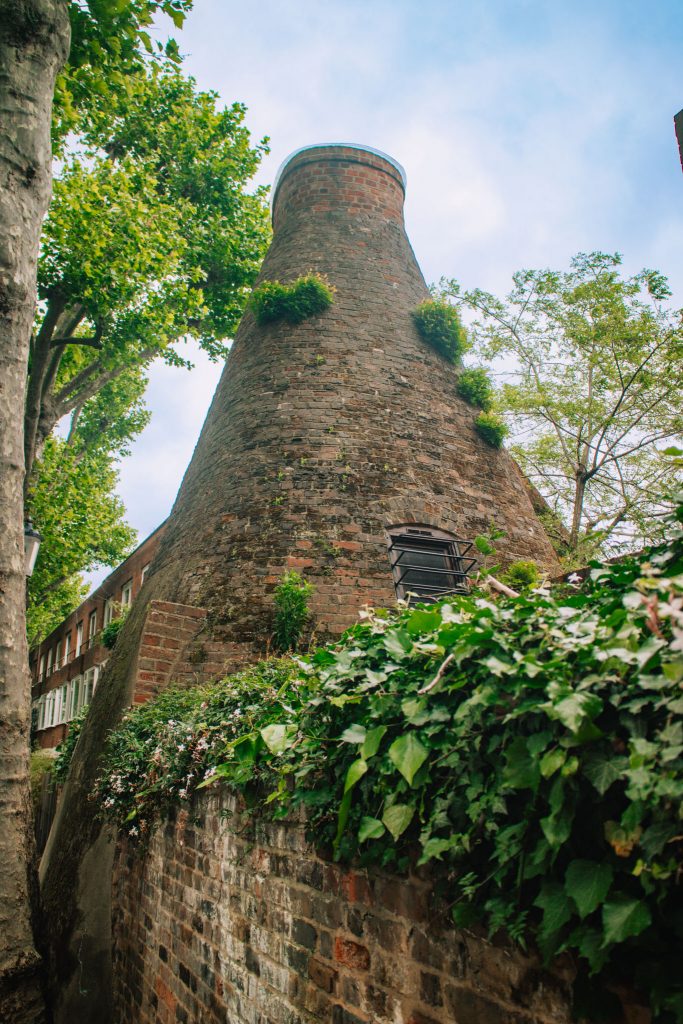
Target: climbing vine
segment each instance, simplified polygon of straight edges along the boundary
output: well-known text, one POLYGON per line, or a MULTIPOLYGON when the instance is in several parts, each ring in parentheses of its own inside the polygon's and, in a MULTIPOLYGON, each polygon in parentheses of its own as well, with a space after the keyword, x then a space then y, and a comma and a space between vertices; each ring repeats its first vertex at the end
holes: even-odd
POLYGON ((413 865, 434 864, 434 876, 458 926, 482 920, 492 934, 502 929, 522 946, 534 942, 546 960, 566 950, 578 965, 577 988, 595 1012, 611 983, 626 979, 647 994, 658 1020, 683 1020, 683 986, 678 961, 683 934, 680 874, 683 845, 683 509, 665 545, 615 565, 594 565, 586 584, 525 591, 520 597, 493 599, 486 590, 393 614, 371 612, 340 641, 307 658, 270 662, 207 688, 162 693, 155 701, 131 711, 111 740, 99 794, 111 818, 133 836, 147 836, 160 816, 200 788, 223 782, 265 813, 283 816, 304 805, 312 839, 340 858, 403 872, 413 865))

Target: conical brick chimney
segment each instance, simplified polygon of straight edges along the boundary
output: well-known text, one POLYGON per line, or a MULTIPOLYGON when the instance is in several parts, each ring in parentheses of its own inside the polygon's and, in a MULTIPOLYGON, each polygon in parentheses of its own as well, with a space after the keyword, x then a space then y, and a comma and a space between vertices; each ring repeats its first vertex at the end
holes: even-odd
POLYGON ((286 569, 297 569, 316 586, 311 605, 318 637, 337 634, 354 621, 362 604, 391 605, 396 598, 388 548, 388 529, 398 524, 437 528, 467 540, 487 530, 492 520, 508 534, 500 548, 505 558, 532 558, 549 567, 554 564, 554 553, 534 513, 521 475, 507 454, 490 448, 474 431, 475 411, 456 394, 457 370, 420 339, 410 313, 429 294, 403 227, 405 177, 398 163, 374 150, 352 145, 322 145, 298 151, 282 166, 273 195, 274 236, 259 279, 289 282, 312 271, 323 274, 336 290, 334 304, 325 312, 298 325, 282 322, 260 326, 249 311, 243 318, 195 452, 183 482, 149 584, 149 596, 207 610, 213 641, 228 643, 237 660, 263 654, 272 626, 273 589, 286 569))

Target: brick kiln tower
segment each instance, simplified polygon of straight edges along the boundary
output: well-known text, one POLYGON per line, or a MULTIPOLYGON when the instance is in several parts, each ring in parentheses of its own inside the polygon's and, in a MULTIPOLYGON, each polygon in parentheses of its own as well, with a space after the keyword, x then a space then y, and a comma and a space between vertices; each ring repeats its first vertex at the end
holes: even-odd
POLYGON ((397 561, 422 566, 403 575, 403 584, 427 592, 432 578, 445 589, 460 581, 455 572, 440 576, 435 568, 463 569, 453 538, 470 539, 487 529, 492 519, 507 532, 505 559, 532 558, 547 566, 554 565, 554 553, 536 517, 521 474, 507 454, 490 448, 474 431, 475 411, 456 395, 457 370, 422 341, 410 313, 429 294, 403 227, 404 173, 393 160, 368 148, 348 145, 321 145, 298 151, 283 165, 273 193, 274 236, 259 279, 289 282, 312 271, 325 275, 336 290, 335 303, 322 314, 295 325, 281 321, 261 327, 249 311, 243 318, 195 452, 184 479, 146 590, 150 598, 204 609, 213 655, 229 653, 228 664, 263 653, 272 627, 272 593, 285 569, 297 569, 316 586, 311 605, 318 638, 335 635, 354 621, 362 604, 391 605, 402 570, 391 565, 397 561))

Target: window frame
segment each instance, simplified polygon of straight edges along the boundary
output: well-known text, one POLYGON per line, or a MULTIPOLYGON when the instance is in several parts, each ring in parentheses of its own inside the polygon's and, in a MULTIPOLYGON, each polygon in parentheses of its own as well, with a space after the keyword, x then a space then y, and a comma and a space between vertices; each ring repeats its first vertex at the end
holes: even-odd
POLYGON ((388 548, 394 585, 397 598, 412 603, 432 603, 451 594, 469 594, 469 582, 468 575, 477 562, 477 558, 468 554, 474 545, 443 529, 416 523, 405 523, 387 527, 388 548), (429 564, 415 559, 415 564, 408 563, 403 556, 412 554, 423 557, 427 555, 444 560, 442 566, 429 564), (406 582, 406 578, 411 572, 434 579, 434 587, 415 580, 406 582))

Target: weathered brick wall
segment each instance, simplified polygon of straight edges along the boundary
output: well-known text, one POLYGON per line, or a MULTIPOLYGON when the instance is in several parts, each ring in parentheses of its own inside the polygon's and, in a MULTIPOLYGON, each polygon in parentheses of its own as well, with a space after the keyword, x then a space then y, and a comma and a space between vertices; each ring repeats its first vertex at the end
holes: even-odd
POLYGON ((297 154, 285 167, 274 198, 274 237, 260 279, 291 280, 312 270, 325 274, 336 289, 335 303, 321 315, 297 325, 279 322, 262 328, 248 311, 244 316, 196 450, 184 480, 149 580, 153 598, 205 608, 214 641, 242 646, 246 658, 264 654, 272 627, 273 590, 285 569, 297 569, 315 584, 312 607, 318 640, 335 635, 354 622, 362 604, 391 605, 395 599, 387 545, 387 526, 408 523, 440 527, 468 539, 487 530, 492 519, 508 533, 501 549, 502 559, 533 558, 552 568, 556 558, 532 508, 527 489, 507 454, 487 446, 473 428, 477 412, 456 395, 457 370, 420 339, 410 313, 429 294, 403 228, 403 185, 400 172, 381 156, 348 147, 320 147, 297 154))
POLYGON ((123 844, 118 851, 113 892, 115 1015, 116 1024, 314 1024, 363 1024, 568 1024, 570 974, 542 972, 533 958, 447 926, 432 898, 430 883, 424 878, 401 879, 344 869, 320 858, 305 841, 303 827, 241 818, 233 797, 208 793, 175 821, 158 831, 145 857, 123 844))

